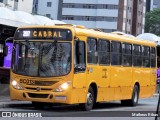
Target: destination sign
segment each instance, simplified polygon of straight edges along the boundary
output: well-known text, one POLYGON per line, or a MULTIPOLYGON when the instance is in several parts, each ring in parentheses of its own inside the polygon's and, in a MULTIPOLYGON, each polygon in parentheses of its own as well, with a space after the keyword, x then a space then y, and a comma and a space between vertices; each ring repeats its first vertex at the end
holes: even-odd
POLYGON ((71 41, 72 39, 72 32, 70 30, 66 29, 49 28, 35 28, 37 29, 33 28, 34 29, 30 28, 26 28, 28 29, 18 29, 15 34, 14 39, 17 40, 25 40, 23 39, 28 40, 28 39, 30 40, 35 39, 39 40, 37 39, 44 39, 63 40, 71 41))

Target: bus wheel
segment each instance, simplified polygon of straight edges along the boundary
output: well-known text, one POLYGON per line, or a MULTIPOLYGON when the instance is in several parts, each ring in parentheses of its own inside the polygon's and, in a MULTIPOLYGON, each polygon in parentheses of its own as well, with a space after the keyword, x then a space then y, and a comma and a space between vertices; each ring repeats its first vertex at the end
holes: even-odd
POLYGON ((137 85, 135 85, 133 90, 132 97, 131 99, 127 100, 121 100, 121 104, 123 105, 132 106, 136 106, 138 104, 139 94, 139 89, 137 85))
POLYGON ((45 104, 41 102, 36 102, 32 101, 32 106, 36 109, 43 109, 45 104))
POLYGON ((93 87, 89 87, 89 89, 87 95, 87 99, 86 103, 83 103, 79 104, 80 108, 83 110, 88 111, 92 109, 93 107, 95 98, 94 97, 94 92, 92 88, 93 87))

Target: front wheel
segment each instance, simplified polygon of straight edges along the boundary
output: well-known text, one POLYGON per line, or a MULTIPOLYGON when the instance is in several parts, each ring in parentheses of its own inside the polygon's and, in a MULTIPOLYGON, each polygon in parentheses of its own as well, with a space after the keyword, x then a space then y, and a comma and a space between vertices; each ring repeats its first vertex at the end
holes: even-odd
POLYGON ((133 90, 132 97, 131 99, 127 100, 121 100, 121 104, 123 105, 132 106, 136 106, 138 104, 139 94, 139 87, 136 85, 135 85, 133 90))
POLYGON ((80 108, 83 110, 88 111, 92 109, 94 104, 95 99, 94 96, 94 92, 92 87, 89 87, 89 90, 88 90, 86 103, 83 103, 79 104, 80 108))

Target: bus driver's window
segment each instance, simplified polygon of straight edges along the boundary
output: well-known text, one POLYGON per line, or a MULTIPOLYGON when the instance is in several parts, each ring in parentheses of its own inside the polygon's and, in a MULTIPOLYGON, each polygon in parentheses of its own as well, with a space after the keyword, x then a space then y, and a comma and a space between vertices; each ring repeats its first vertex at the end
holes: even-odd
POLYGON ((85 47, 85 42, 81 41, 75 41, 74 52, 74 64, 75 72, 80 72, 85 71, 86 65, 85 50, 86 50, 85 47))

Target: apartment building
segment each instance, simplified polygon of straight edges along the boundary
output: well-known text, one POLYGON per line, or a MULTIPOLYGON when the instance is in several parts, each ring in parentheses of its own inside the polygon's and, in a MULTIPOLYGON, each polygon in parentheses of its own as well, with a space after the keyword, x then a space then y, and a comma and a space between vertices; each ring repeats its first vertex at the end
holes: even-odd
POLYGON ((96 28, 101 29, 106 32, 119 31, 121 31, 130 34, 137 35, 143 33, 144 31, 145 12, 146 0, 97 0, 63 0, 62 9, 62 20, 67 23, 84 25, 85 26, 89 28, 96 28))

